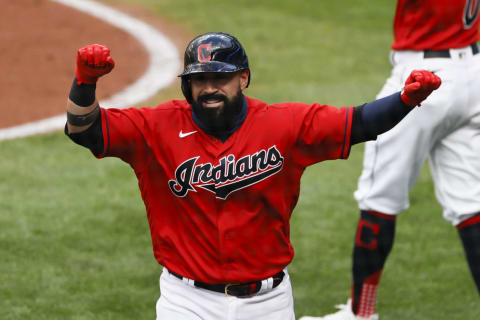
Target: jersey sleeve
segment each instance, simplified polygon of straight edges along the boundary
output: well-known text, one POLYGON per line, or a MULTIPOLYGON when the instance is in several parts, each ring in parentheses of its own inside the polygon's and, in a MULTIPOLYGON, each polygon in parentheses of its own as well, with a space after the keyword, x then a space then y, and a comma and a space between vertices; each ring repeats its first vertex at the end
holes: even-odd
POLYGON ((350 142, 353 113, 353 107, 347 107, 337 108, 332 106, 315 104, 310 106, 298 104, 293 107, 294 126, 297 133, 295 148, 296 153, 294 158, 303 166, 307 166, 321 161, 337 159, 344 159, 348 158, 351 146, 350 142))
POLYGON ((148 148, 148 142, 149 128, 146 119, 146 110, 134 108, 124 109, 114 109, 116 108, 106 109, 101 108, 101 120, 103 139, 103 152, 95 155, 97 158, 110 157, 116 157, 120 158, 126 162, 132 164, 135 160, 135 155, 145 154, 148 148))

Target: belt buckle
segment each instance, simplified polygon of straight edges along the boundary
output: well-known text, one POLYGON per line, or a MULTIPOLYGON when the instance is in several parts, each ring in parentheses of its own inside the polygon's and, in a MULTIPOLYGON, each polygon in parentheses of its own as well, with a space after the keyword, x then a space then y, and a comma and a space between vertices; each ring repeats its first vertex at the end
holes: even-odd
POLYGON ((228 296, 233 296, 228 293, 228 288, 235 285, 239 285, 234 283, 228 283, 230 284, 226 284, 225 287, 224 291, 227 297, 228 296))

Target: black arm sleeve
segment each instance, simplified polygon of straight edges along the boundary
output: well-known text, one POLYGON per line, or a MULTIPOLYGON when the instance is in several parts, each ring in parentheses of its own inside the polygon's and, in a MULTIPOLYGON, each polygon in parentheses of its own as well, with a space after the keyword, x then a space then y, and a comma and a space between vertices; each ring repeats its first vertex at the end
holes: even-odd
POLYGON ((69 99, 73 102, 79 106, 86 107, 92 105, 95 100, 96 84, 77 84, 77 80, 78 79, 74 78, 69 95, 69 99))
POLYGON ((403 119, 414 107, 407 106, 400 97, 400 92, 391 95, 360 106, 355 107, 353 115, 351 135, 351 145, 370 140, 375 140, 377 136, 391 129, 403 119))
MULTIPOLYGON (((102 128, 101 117, 99 113, 99 115, 90 127, 85 131, 78 133, 69 133, 66 125, 64 131, 64 132, 72 141, 89 149, 96 155, 102 154, 104 148, 102 128)), ((77 105, 85 107, 92 105, 95 100, 95 96, 96 84, 77 84, 77 79, 75 78, 73 82, 69 96, 69 99, 77 105)))
POLYGON ((102 129, 101 116, 98 116, 92 125, 86 130, 82 132, 78 133, 69 133, 66 125, 64 131, 64 132, 72 141, 91 150, 94 155, 98 155, 102 153, 104 148, 103 135, 102 129))

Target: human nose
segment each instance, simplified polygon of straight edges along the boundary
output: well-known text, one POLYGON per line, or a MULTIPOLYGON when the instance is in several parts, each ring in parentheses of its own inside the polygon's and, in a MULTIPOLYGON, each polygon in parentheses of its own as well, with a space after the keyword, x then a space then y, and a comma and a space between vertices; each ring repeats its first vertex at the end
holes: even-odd
POLYGON ((218 89, 218 82, 213 79, 206 79, 204 82, 203 92, 209 93, 216 92, 218 89))

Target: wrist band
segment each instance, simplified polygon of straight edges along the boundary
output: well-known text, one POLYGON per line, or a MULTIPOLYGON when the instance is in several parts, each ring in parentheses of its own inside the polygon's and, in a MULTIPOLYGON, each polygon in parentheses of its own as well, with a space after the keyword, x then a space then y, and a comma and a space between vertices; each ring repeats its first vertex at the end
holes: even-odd
POLYGON ((69 99, 77 105, 81 107, 86 107, 90 106, 94 103, 95 99, 96 84, 78 84, 75 77, 69 94, 69 99))
POLYGON ((88 125, 94 122, 97 118, 100 112, 100 108, 98 104, 97 105, 91 112, 90 112, 86 114, 80 115, 73 114, 69 112, 67 112, 67 119, 68 123, 74 126, 79 126, 79 127, 88 125))

